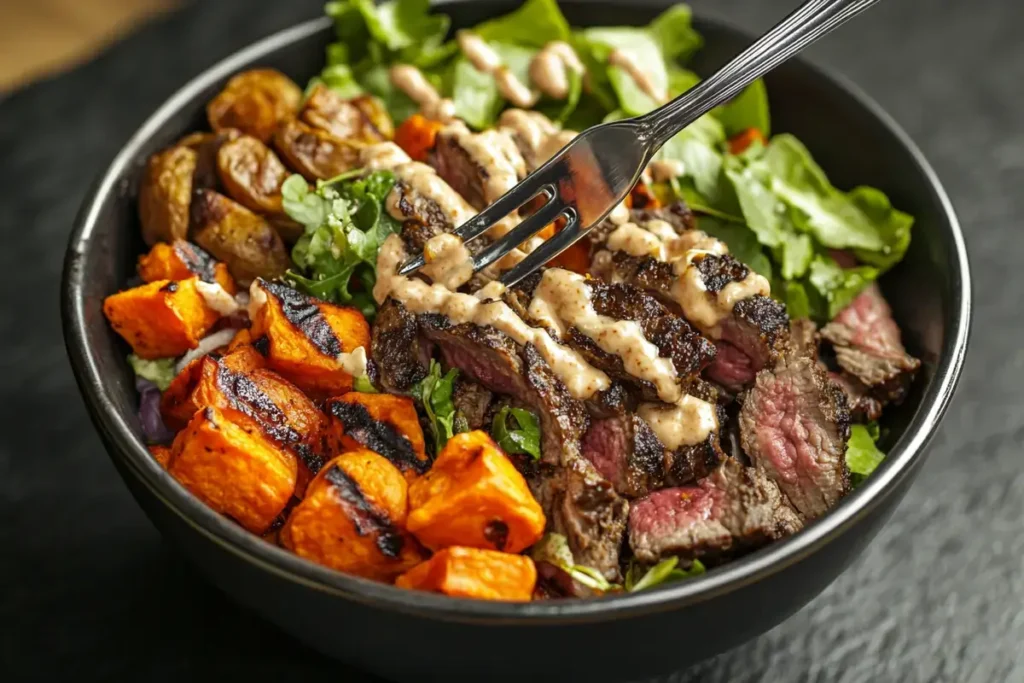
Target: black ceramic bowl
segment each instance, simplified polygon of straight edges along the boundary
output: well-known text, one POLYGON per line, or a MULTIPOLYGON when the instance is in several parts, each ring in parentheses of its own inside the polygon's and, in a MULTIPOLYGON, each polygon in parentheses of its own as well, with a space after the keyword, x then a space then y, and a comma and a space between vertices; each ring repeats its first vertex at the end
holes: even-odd
MULTIPOLYGON (((188 132, 205 127, 204 105, 233 73, 256 66, 275 66, 301 83, 319 70, 333 30, 328 20, 316 20, 271 36, 217 64, 181 89, 135 133, 88 196, 71 237, 64 271, 63 312, 67 347, 82 394, 114 464, 151 520, 216 584, 238 601, 318 650, 392 679, 437 678, 475 680, 624 680, 669 671, 718 653, 779 623, 824 589, 860 552, 895 508, 925 457, 926 447, 953 393, 966 351, 970 314, 970 281, 963 239, 948 198, 919 150, 884 112, 850 85, 800 61, 789 62, 767 78, 775 130, 797 133, 840 188, 866 182, 884 189, 895 205, 917 217, 913 240, 906 259, 882 282, 910 350, 924 360, 924 370, 908 403, 886 416, 889 456, 876 473, 832 512, 797 535, 697 578, 653 591, 597 600, 509 604, 453 599, 374 583, 314 565, 267 543, 207 508, 172 479, 146 452, 135 415, 137 398, 125 356, 128 350, 107 325, 100 309, 103 298, 126 283, 141 249, 135 194, 146 157, 188 132)), ((562 6, 573 25, 646 23, 666 4, 662 2, 564 0, 562 6)), ((718 23, 696 22, 707 43, 695 66, 705 74, 745 47, 751 39, 718 23)), ((513 7, 514 3, 445 2, 456 26, 466 26, 513 7)))

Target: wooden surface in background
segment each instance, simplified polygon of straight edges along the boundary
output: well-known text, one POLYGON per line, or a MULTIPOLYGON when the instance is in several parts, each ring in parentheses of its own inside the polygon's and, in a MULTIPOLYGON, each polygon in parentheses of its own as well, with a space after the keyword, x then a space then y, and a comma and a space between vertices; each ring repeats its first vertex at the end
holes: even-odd
POLYGON ((0 0, 0 91, 8 90, 36 78, 71 66, 87 59, 108 43, 127 32, 138 23, 177 4, 176 0, 0 0))

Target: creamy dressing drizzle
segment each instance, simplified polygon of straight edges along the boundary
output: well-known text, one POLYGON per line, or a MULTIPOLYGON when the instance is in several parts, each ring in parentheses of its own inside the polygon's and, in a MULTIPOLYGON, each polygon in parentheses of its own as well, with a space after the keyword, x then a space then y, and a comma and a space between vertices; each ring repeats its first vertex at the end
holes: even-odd
POLYGON ((584 73, 584 66, 571 46, 563 41, 556 40, 548 43, 531 61, 529 68, 529 75, 531 80, 541 92, 556 100, 561 100, 568 97, 570 89, 569 75, 570 71, 580 75, 584 73))
POLYGON ((413 313, 441 313, 457 324, 471 323, 483 326, 491 326, 507 335, 519 344, 533 344, 554 372, 563 382, 573 396, 583 399, 608 388, 611 383, 606 374, 590 365, 575 351, 555 341, 546 330, 529 326, 503 300, 485 301, 473 295, 454 292, 442 286, 398 275, 397 270, 407 257, 401 237, 392 235, 387 238, 378 255, 377 268, 377 281, 373 290, 374 299, 381 304, 389 295, 400 301, 413 313))
POLYGON ((712 404, 692 396, 684 395, 675 404, 643 403, 637 407, 637 415, 646 422, 665 447, 671 450, 675 450, 683 446, 694 445, 705 441, 711 433, 719 428, 715 408, 712 404))
POLYGON ((653 99, 660 103, 666 101, 667 94, 656 86, 644 70, 642 65, 637 62, 631 54, 619 49, 615 49, 609 54, 608 65, 618 67, 627 72, 641 90, 653 99))
POLYGON ((647 168, 654 182, 668 182, 673 179, 685 174, 685 166, 682 161, 674 159, 658 159, 650 162, 647 168))
POLYGON ((434 282, 452 290, 456 290, 471 279, 473 274, 473 266, 472 255, 461 239, 450 233, 442 233, 429 239, 424 247, 424 256, 426 263, 421 270, 434 282))
POLYGON ((407 95, 420 106, 422 114, 427 118, 444 122, 455 117, 455 105, 451 99, 443 98, 429 82, 421 71, 414 66, 403 64, 396 64, 389 71, 389 78, 392 84, 407 95))
POLYGON ((197 279, 196 282, 196 288, 204 300, 208 307, 223 316, 231 315, 239 310, 240 306, 234 297, 227 292, 218 282, 210 283, 197 279))
POLYGON ((474 33, 467 31, 459 31, 456 36, 458 44, 463 54, 473 65, 478 70, 493 77, 502 97, 517 107, 528 108, 533 106, 540 97, 536 93, 532 92, 527 84, 522 83, 514 73, 502 64, 501 58, 487 42, 474 33))

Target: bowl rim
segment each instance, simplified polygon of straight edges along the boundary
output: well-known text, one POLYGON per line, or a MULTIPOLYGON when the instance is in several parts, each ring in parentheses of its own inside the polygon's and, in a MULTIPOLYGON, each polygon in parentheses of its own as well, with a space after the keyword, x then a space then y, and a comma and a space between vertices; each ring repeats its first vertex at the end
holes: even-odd
MULTIPOLYGON (((554 624, 601 621, 679 609, 732 592, 781 571, 806 558, 845 533, 875 510, 924 459, 926 448, 950 402, 962 369, 969 339, 972 303, 970 271, 964 239, 954 208, 934 170, 908 135, 876 102, 842 76, 797 58, 807 68, 855 101, 902 145, 930 186, 932 197, 942 208, 952 244, 953 324, 938 360, 934 378, 913 417, 878 471, 829 513, 799 533, 693 579, 649 591, 593 599, 515 603, 483 601, 406 590, 356 577, 307 561, 248 532, 206 506, 185 489, 152 458, 131 424, 131 418, 118 412, 100 374, 93 351, 87 344, 87 316, 83 294, 85 246, 96 229, 101 209, 142 148, 180 108, 200 92, 271 53, 322 32, 332 25, 331 19, 322 16, 274 33, 220 60, 178 89, 138 128, 88 190, 69 238, 62 279, 61 308, 65 343, 74 374, 94 424, 103 437, 110 457, 125 465, 150 493, 194 530, 234 555, 279 577, 329 595, 430 619, 505 625, 554 624)), ((748 33, 713 17, 700 16, 697 22, 749 37, 748 33)), ((642 0, 637 3, 652 8, 669 5, 663 0, 642 0)), ((468 0, 440 0, 439 6, 462 4, 468 0)))

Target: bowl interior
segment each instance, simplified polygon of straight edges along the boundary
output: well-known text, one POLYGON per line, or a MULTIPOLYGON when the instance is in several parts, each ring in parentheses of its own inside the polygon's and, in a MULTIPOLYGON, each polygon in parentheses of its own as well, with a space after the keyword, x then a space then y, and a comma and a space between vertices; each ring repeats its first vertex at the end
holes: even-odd
MULTIPOLYGON (((895 206, 916 216, 912 242, 905 260, 883 279, 882 286, 894 310, 909 350, 924 360, 924 369, 905 405, 885 413, 887 460, 871 480, 829 515, 800 534, 697 579, 650 593, 576 604, 575 612, 598 612, 614 604, 624 607, 688 599, 771 570, 772 564, 811 550, 847 525, 917 460, 952 392, 966 345, 969 310, 969 283, 962 240, 947 198, 916 148, 883 113, 849 86, 796 59, 784 65, 767 77, 774 132, 793 132, 807 145, 838 188, 870 183, 886 192, 895 206)), ((135 207, 140 172, 148 157, 188 132, 206 128, 205 105, 234 72, 259 65, 278 68, 302 84, 319 70, 332 32, 328 21, 306 23, 250 47, 203 74, 173 97, 131 139, 84 205, 68 250, 64 292, 65 335, 73 367, 97 426, 117 447, 117 453, 161 498, 204 530, 271 563, 350 596, 409 603, 406 592, 346 576, 302 561, 251 536, 202 506, 155 464, 145 451, 135 413, 137 401, 132 374, 125 360, 128 348, 107 325, 100 309, 104 297, 118 290, 134 272, 136 258, 143 249, 135 207)), ((563 0, 561 4, 572 25, 646 23, 665 5, 659 2, 622 3, 563 0)), ((698 20, 694 23, 707 42, 691 66, 704 76, 748 45, 751 38, 721 24, 698 20)), ((413 601, 432 608, 461 602, 461 612, 506 616, 567 613, 564 607, 549 605, 481 605, 421 595, 413 601)), ((444 2, 456 28, 514 8, 518 3, 444 2)))

